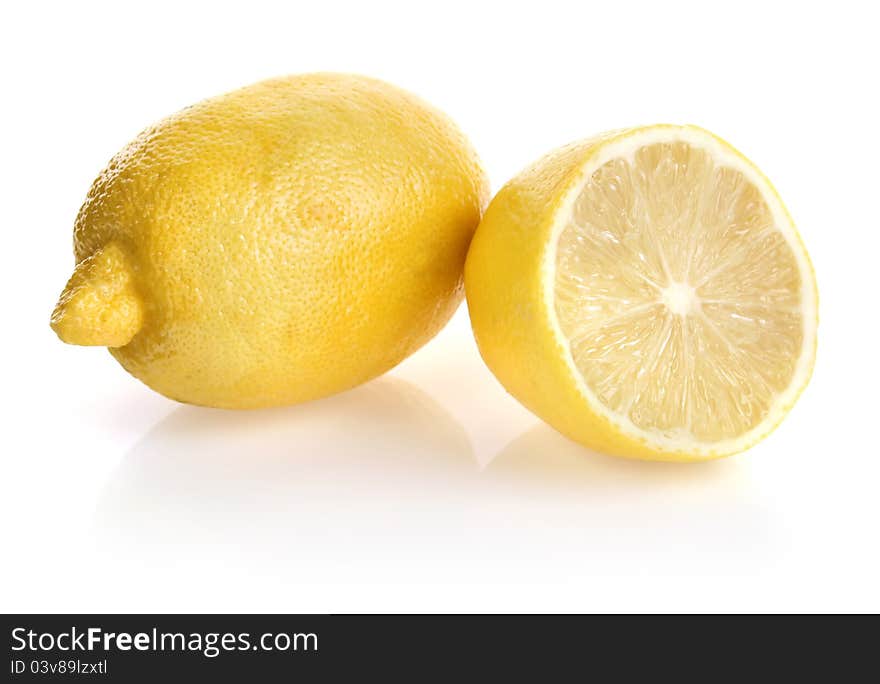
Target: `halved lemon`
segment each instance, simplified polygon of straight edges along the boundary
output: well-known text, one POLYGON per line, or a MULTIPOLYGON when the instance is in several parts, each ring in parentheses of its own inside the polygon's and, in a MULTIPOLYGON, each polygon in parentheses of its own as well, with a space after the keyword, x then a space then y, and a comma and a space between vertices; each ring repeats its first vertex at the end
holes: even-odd
POLYGON ((492 202, 470 248, 464 276, 472 324, 483 359, 510 393, 562 433, 594 449, 621 456, 663 460, 702 460, 733 454, 752 446, 779 424, 808 382, 816 355, 817 290, 809 257, 786 209, 770 183, 750 161, 713 134, 693 126, 658 125, 613 132, 552 152, 508 183, 492 202))

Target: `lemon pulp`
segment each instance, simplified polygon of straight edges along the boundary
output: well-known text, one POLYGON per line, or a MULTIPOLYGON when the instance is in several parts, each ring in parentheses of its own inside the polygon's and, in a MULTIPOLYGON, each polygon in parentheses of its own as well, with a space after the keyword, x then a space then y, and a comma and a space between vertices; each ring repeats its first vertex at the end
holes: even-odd
POLYGON ((734 441, 768 421, 804 364, 805 336, 814 324, 813 302, 804 302, 802 264, 761 184, 745 167, 697 143, 680 140, 653 142, 649 140, 599 164, 584 180, 563 212, 553 262, 552 299, 558 325, 583 384, 613 419, 649 440, 676 446, 734 441))

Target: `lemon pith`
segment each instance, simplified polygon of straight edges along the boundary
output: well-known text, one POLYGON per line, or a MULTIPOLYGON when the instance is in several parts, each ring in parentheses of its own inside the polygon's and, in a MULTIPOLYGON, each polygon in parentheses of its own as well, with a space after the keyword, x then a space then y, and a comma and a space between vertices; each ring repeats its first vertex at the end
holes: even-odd
POLYGON ((488 199, 488 181, 469 142, 446 116, 404 90, 371 78, 342 74, 310 74, 268 80, 194 105, 152 126, 119 153, 94 183, 75 223, 74 242, 77 269, 53 314, 52 327, 69 343, 105 345, 128 371, 162 394, 184 402, 227 408, 250 408, 295 403, 342 391, 387 371, 434 336, 452 315, 463 295, 462 271, 467 247, 488 199), (94 263, 115 268, 112 273, 88 265, 94 263))
POLYGON ((816 289, 809 259, 785 209, 772 187, 754 166, 722 140, 694 126, 654 126, 610 133, 553 152, 512 180, 493 200, 473 241, 466 268, 467 303, 482 356, 505 387, 525 405, 563 433, 595 449, 622 456, 667 460, 699 460, 736 453, 755 443, 779 423, 809 379, 815 353, 816 289))

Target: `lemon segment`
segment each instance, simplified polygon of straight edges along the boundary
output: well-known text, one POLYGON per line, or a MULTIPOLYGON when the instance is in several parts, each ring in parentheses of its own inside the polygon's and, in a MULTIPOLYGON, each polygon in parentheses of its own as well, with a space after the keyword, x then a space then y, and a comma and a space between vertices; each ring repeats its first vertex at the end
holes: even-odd
POLYGON ((655 126, 613 133, 555 152, 513 180, 492 203, 474 241, 466 270, 469 306, 480 351, 503 384, 527 406, 564 433, 589 446, 617 455, 656 459, 699 460, 736 453, 753 444, 778 424, 807 382, 814 360, 817 316, 815 283, 810 262, 790 219, 773 188, 751 163, 721 140, 697 127, 655 126), (512 271, 503 261, 506 248, 529 253, 512 271), (502 330, 506 324, 532 326, 529 332, 502 330), (502 241, 508 243, 490 263, 490 251, 502 241))

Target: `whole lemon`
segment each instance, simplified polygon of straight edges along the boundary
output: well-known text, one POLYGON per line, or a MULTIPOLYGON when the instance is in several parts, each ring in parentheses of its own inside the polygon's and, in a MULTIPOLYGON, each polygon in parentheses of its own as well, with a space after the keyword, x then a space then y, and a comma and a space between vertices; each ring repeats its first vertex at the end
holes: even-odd
POLYGON ((469 243, 488 200, 488 181, 470 144, 447 117, 408 92, 367 77, 337 74, 311 74, 268 80, 197 104, 150 127, 114 157, 92 186, 74 224, 76 267, 53 313, 50 324, 65 343, 107 346, 126 370, 157 391, 179 401, 223 408, 252 408, 301 402, 345 390, 386 372, 433 337, 453 314, 463 296, 462 271, 469 243))

